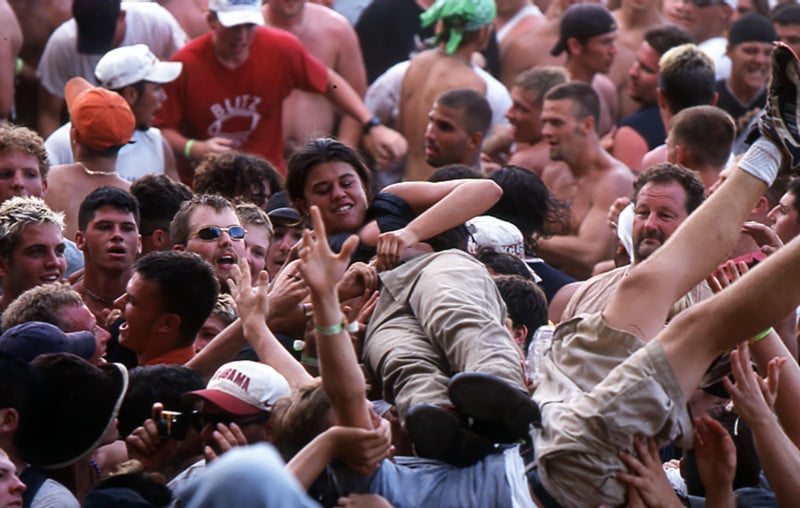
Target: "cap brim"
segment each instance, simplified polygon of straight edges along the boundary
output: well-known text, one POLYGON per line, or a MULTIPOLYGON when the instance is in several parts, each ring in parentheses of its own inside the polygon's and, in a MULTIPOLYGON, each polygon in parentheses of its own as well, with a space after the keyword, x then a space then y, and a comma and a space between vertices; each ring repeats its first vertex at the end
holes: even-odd
POLYGON ((72 104, 77 97, 88 90, 94 87, 86 80, 80 77, 76 77, 69 80, 64 87, 64 96, 68 110, 72 107, 72 104))
POLYGON ((91 332, 85 331, 78 331, 76 332, 66 333, 72 348, 69 352, 81 357, 86 360, 92 359, 97 349, 97 344, 95 336, 91 332))
POLYGON ((218 390, 210 389, 204 389, 185 393, 181 398, 185 401, 190 402, 200 400, 206 400, 218 406, 226 412, 238 416, 246 416, 264 413, 264 409, 248 404, 233 396, 218 390))
POLYGON ((559 40, 553 47, 550 51, 551 56, 557 56, 561 54, 565 49, 565 44, 563 41, 559 40))
POLYGON ((271 220, 279 220, 297 223, 301 222, 301 217, 298 211, 293 208, 287 207, 281 207, 267 212, 267 214, 271 220))
POLYGON ((165 62, 161 61, 156 63, 156 64, 150 73, 144 77, 145 81, 162 84, 174 81, 180 74, 182 70, 182 62, 165 62))
POLYGON ((230 11, 226 12, 222 11, 217 11, 216 15, 219 22, 225 27, 231 27, 244 24, 250 24, 263 25, 265 24, 263 16, 260 10, 240 10, 238 11, 230 11))

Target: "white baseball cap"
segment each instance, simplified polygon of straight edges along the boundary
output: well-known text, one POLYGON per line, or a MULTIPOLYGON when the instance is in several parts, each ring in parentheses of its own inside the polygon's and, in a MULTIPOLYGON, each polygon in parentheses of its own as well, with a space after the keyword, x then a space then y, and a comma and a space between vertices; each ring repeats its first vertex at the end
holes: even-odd
POLYGON ((179 75, 182 69, 182 63, 161 61, 153 54, 145 44, 137 44, 129 46, 123 46, 107 52, 98 62, 95 68, 95 76, 102 87, 113 90, 120 89, 143 80, 156 83, 166 83, 175 80, 179 75))
POLYGON ((470 237, 468 243, 468 252, 474 255, 483 247, 490 247, 497 251, 511 254, 521 259, 524 259, 524 242, 522 233, 515 225, 492 216, 477 216, 465 223, 470 237))
POLYGON ((271 367, 262 363, 250 361, 233 361, 225 364, 220 367, 209 381, 206 389, 186 393, 183 397, 189 400, 203 399, 212 402, 228 413, 239 416, 247 416, 269 411, 278 399, 290 393, 290 388, 285 378, 271 367))
POLYGON ((209 11, 215 12, 218 20, 225 27, 230 27, 245 24, 252 24, 263 25, 264 23, 260 0, 209 0, 208 7, 209 11))

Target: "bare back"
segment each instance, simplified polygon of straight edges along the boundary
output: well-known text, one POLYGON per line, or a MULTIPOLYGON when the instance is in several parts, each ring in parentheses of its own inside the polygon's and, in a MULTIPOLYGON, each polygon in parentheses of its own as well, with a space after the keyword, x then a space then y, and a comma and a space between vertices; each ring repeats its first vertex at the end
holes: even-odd
MULTIPOLYGON (((307 50, 328 67, 343 77, 362 98, 366 92, 366 74, 357 37, 355 31, 345 18, 329 8, 310 2, 306 2, 301 21, 290 26, 274 26, 288 31, 298 37, 307 50)), ((311 137, 330 136, 336 134, 338 118, 337 110, 325 96, 294 89, 283 103, 283 129, 285 153, 287 158, 311 137)), ((269 19, 265 13, 265 17, 269 25, 269 19)), ((264 13, 269 7, 265 6, 264 13)))
POLYGON ((506 87, 510 89, 516 76, 524 71, 537 66, 555 65, 563 67, 567 61, 565 53, 555 56, 550 55, 550 49, 555 45, 559 35, 559 20, 555 20, 540 20, 535 29, 529 31, 518 36, 506 44, 506 48, 501 54, 501 80, 506 87))
POLYGON ((89 175, 77 164, 72 164, 52 167, 47 177, 48 191, 45 198, 46 203, 52 210, 64 212, 65 218, 65 226, 64 237, 74 241, 78 226, 78 211, 81 203, 85 197, 95 189, 105 186, 112 186, 128 191, 130 187, 130 183, 115 174, 105 175, 89 175))
POLYGON ((459 88, 469 88, 485 95, 486 87, 484 81, 475 72, 470 65, 456 55, 449 56, 437 49, 432 49, 421 53, 413 58, 404 77, 401 89, 397 127, 408 143, 408 152, 404 180, 427 180, 433 170, 425 161, 425 132, 428 120, 428 114, 435 100, 446 91, 459 88))

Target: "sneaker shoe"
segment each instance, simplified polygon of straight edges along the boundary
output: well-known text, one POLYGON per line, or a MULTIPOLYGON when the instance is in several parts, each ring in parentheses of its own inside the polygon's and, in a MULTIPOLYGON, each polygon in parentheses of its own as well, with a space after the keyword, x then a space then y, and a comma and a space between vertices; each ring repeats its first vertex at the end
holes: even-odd
POLYGON ((776 42, 772 55, 772 72, 768 90, 766 105, 758 122, 758 129, 760 134, 768 138, 779 147, 784 156, 783 165, 780 172, 800 168, 800 131, 798 130, 797 115, 800 110, 800 95, 797 90, 800 86, 800 61, 791 47, 781 42, 776 42))
POLYGON ((419 457, 434 459, 459 467, 469 467, 494 451, 493 443, 467 429, 467 420, 451 408, 433 404, 418 404, 410 407, 405 420, 405 427, 412 441, 415 453, 419 457))
POLYGON ((448 389, 449 398, 460 413, 473 419, 472 430, 497 443, 513 443, 529 438, 530 425, 540 426, 541 418, 538 406, 529 396, 496 377, 486 374, 470 372, 456 374, 450 381, 448 389))

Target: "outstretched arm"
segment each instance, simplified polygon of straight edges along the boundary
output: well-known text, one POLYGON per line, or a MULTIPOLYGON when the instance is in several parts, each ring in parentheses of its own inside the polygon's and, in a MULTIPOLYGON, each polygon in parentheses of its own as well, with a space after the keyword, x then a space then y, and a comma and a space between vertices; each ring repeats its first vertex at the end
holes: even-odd
POLYGON ((347 267, 350 257, 358 242, 358 238, 354 235, 347 239, 338 254, 333 253, 328 244, 324 225, 317 206, 310 209, 314 230, 304 231, 298 269, 310 290, 317 335, 316 347, 323 387, 331 401, 335 423, 339 425, 358 427, 370 430, 373 426, 365 397, 366 387, 348 332, 344 323, 344 316, 340 308, 336 287, 347 267))
POLYGON ((767 379, 763 379, 751 369, 748 347, 744 343, 731 353, 731 363, 735 384, 724 378, 723 383, 730 394, 738 415, 752 428, 755 445, 765 473, 773 488, 779 506, 792 506, 800 496, 800 482, 798 476, 800 469, 800 451, 788 438, 774 416, 770 407, 775 398, 782 361, 776 358, 770 362, 767 379))

